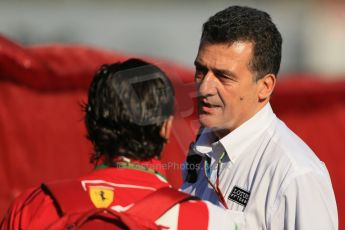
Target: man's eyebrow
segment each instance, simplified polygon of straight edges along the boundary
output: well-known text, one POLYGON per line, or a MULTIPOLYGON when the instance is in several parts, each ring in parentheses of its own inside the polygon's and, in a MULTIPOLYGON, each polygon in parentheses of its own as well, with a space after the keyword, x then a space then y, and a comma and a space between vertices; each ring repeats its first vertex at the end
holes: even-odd
POLYGON ((235 77, 236 76, 232 71, 225 69, 220 69, 212 68, 212 71, 215 73, 219 73, 227 76, 231 76, 235 77))
MULTIPOLYGON (((231 71, 226 69, 223 69, 211 68, 212 72, 220 74, 231 77, 235 77, 236 79, 236 75, 231 71)), ((199 62, 200 61, 195 60, 194 63, 195 67, 197 67, 203 69, 208 69, 208 67, 207 67, 199 62)))

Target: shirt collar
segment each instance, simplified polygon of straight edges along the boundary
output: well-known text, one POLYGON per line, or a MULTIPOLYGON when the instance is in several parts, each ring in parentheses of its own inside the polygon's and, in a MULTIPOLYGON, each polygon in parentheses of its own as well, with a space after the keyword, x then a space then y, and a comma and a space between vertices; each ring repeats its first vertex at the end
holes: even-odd
POLYGON ((226 152, 229 159, 233 162, 237 161, 236 160, 258 136, 260 136, 263 131, 265 131, 276 117, 269 103, 267 103, 263 108, 252 117, 230 133, 228 134, 218 141, 217 142, 217 138, 211 130, 207 128, 204 129, 201 134, 194 147, 195 151, 213 158, 218 160, 220 153, 224 151, 226 152))

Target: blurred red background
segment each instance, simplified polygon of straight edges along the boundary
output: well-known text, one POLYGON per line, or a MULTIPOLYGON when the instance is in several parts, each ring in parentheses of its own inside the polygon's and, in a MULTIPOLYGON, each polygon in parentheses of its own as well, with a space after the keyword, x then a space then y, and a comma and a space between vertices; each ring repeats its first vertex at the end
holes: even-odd
MULTIPOLYGON (((92 149, 85 137, 83 115, 80 105, 86 101, 86 93, 94 72, 102 64, 125 60, 132 56, 84 46, 55 44, 30 46, 24 47, 0 35, 0 193, 0 218, 3 216, 11 201, 24 190, 33 186, 38 186, 41 182, 79 176, 93 169, 88 160, 92 149)), ((345 81, 326 81, 314 76, 298 74, 279 79, 271 104, 276 114, 312 148, 321 160, 325 162, 331 175, 337 201, 341 230, 345 227, 344 219, 345 213, 345 188, 344 184, 345 168, 341 166, 345 163, 345 81)), ((165 70, 174 83, 176 94, 176 114, 172 138, 166 147, 162 157, 168 168, 167 175, 170 182, 177 188, 181 183, 180 163, 184 160, 189 144, 193 140, 198 127, 194 102, 193 70, 175 64, 168 61, 154 59, 147 57, 139 57, 156 64, 165 70)))

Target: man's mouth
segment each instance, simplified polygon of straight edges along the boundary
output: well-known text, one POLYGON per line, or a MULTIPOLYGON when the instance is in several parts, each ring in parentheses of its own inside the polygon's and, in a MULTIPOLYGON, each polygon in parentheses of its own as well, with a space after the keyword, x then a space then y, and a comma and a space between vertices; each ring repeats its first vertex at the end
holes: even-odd
POLYGON ((199 102, 199 112, 202 113, 212 113, 217 109, 221 107, 218 105, 212 104, 208 102, 204 99, 200 99, 199 102))

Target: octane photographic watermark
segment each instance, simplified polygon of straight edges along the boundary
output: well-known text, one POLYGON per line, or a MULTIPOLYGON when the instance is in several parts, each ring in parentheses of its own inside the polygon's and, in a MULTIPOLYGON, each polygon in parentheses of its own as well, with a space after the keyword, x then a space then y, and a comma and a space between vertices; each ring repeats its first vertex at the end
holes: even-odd
POLYGON ((159 164, 150 164, 144 165, 156 171, 167 170, 183 170, 181 171, 190 170, 199 170, 201 166, 201 164, 200 163, 194 164, 180 163, 174 162, 168 161, 170 162, 167 162, 159 164))

